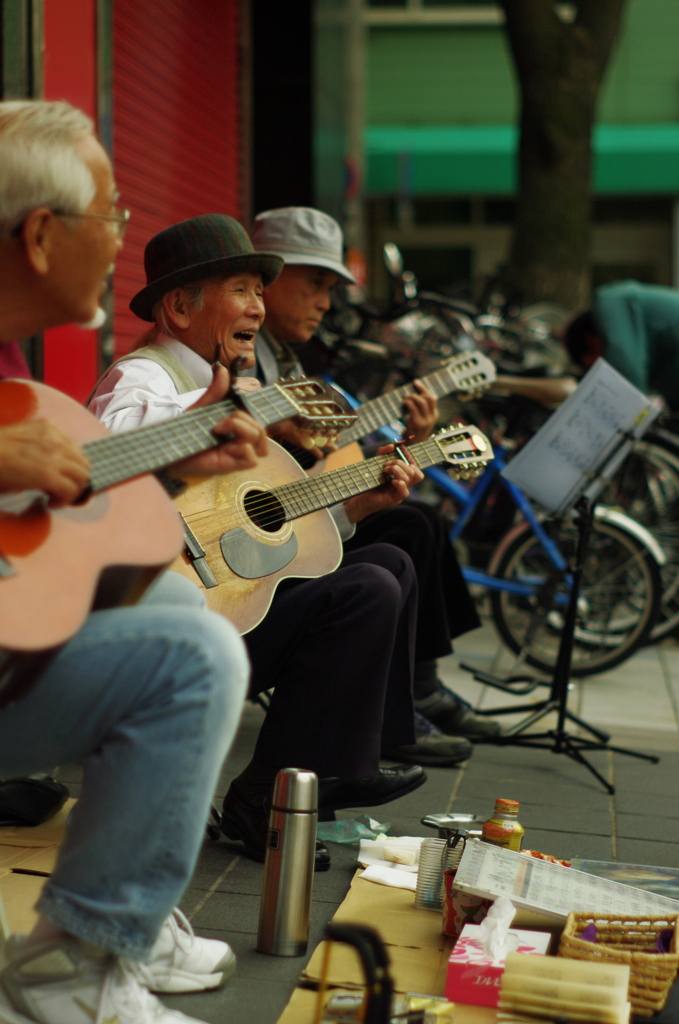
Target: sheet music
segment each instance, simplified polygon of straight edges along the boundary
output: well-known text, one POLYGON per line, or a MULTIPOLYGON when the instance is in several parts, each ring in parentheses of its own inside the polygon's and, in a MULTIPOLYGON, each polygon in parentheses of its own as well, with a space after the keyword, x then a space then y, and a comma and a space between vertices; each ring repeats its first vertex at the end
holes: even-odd
POLYGON ((503 476, 518 486, 552 513, 569 509, 586 489, 590 498, 595 496, 589 485, 594 475, 602 471, 605 476, 615 470, 629 450, 631 441, 619 451, 624 434, 628 433, 637 438, 643 434, 660 410, 655 403, 632 385, 603 359, 599 359, 583 378, 578 387, 516 456, 502 472, 503 476))
POLYGON ((464 891, 489 898, 508 897, 516 906, 564 919, 572 911, 638 916, 679 913, 679 901, 655 895, 649 892, 570 868, 544 861, 475 840, 467 842, 455 879, 455 886, 464 891))

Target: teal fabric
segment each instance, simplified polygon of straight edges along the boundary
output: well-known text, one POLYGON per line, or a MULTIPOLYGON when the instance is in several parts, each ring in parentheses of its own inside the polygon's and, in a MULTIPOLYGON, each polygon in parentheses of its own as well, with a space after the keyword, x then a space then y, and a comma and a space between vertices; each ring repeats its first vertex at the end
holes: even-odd
POLYGON ((644 393, 659 393, 672 410, 679 410, 679 290, 667 287, 647 285, 631 280, 603 286, 596 290, 592 308, 605 340, 604 355, 608 362, 644 393))

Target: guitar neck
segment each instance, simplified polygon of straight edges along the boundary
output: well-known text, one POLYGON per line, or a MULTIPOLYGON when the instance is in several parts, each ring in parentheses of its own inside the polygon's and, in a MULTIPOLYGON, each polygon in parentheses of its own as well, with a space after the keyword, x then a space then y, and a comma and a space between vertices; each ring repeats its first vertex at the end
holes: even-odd
MULTIPOLYGON (((283 507, 286 522, 313 512, 333 505, 371 489, 385 482, 383 471, 386 464, 396 458, 392 453, 379 456, 317 476, 288 483, 267 491, 267 499, 272 497, 283 507)), ((445 461, 445 456, 434 438, 408 448, 409 453, 419 468, 425 469, 445 461)))
MULTIPOLYGON (((363 437, 382 426, 401 417, 403 410, 403 398, 418 393, 413 384, 409 383, 363 404, 357 409, 358 419, 354 425, 339 434, 337 443, 340 448, 363 437)), ((421 379, 427 388, 437 399, 445 396, 457 388, 460 371, 465 366, 459 360, 455 360, 455 368, 443 367, 421 379)))
MULTIPOLYGON (((220 402, 185 413, 170 420, 124 433, 98 438, 83 445, 83 450, 91 464, 91 490, 97 492, 140 475, 158 470, 216 446, 219 442, 212 430, 223 419, 237 410, 236 403, 226 398, 220 402)), ((298 409, 275 384, 239 397, 248 412, 263 425, 267 426, 295 415, 298 409)))
MULTIPOLYGON (((338 438, 338 447, 342 447, 350 442, 361 438, 402 415, 403 398, 417 392, 413 384, 409 383, 365 403, 357 410, 358 420, 353 426, 341 432, 338 438)), ((454 375, 444 368, 423 378, 423 382, 436 398, 443 397, 455 388, 454 375)))

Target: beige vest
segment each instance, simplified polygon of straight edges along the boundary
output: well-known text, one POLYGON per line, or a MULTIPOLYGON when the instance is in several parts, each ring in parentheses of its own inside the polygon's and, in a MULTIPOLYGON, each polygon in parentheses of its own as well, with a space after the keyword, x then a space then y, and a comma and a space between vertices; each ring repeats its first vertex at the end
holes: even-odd
POLYGON ((97 389, 113 367, 124 361, 137 358, 148 359, 158 364, 167 372, 176 388, 178 394, 184 394, 198 389, 198 384, 171 351, 160 345, 150 344, 117 359, 98 380, 86 403, 88 406, 97 389))

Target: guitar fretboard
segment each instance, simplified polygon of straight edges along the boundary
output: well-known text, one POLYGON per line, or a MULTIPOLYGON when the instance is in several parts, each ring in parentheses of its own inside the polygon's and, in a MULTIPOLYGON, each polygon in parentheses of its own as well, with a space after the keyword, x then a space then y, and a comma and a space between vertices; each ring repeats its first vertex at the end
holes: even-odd
MULTIPOLYGON (((358 415, 358 420, 353 426, 341 432, 338 437, 337 445, 341 448, 353 441, 361 438, 382 426, 401 417, 403 410, 403 400, 406 396, 417 393, 413 384, 409 383, 363 404, 355 410, 358 415)), ((462 362, 455 360, 455 367, 444 367, 422 378, 429 391, 437 398, 443 397, 459 387, 459 378, 463 376, 465 389, 473 389, 475 385, 480 387, 487 383, 487 375, 479 371, 476 375, 472 372, 474 363, 470 360, 467 366, 462 362)))
MULTIPOLYGON (((326 473, 279 486, 268 491, 267 495, 274 497, 283 506, 286 520, 291 520, 320 509, 325 508, 371 489, 385 482, 383 472, 384 466, 395 458, 394 453, 379 456, 326 473)), ((423 470, 444 461, 446 457, 434 438, 408 448, 416 464, 423 470)))
MULTIPOLYGON (((113 485, 156 470, 216 446, 219 440, 211 431, 220 421, 237 410, 237 405, 229 399, 185 413, 171 420, 115 435, 98 438, 83 445, 83 450, 91 464, 91 489, 95 493, 113 485)), ((242 396, 243 403, 251 414, 266 426, 295 415, 298 411, 293 404, 275 384, 242 396)))

